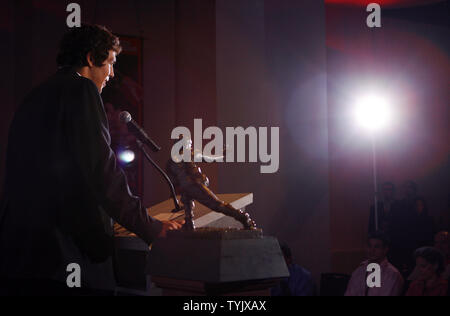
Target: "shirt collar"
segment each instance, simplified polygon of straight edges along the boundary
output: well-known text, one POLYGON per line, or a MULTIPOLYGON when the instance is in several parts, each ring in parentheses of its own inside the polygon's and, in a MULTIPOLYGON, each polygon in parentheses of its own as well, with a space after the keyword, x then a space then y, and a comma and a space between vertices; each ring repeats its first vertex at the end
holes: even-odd
MULTIPOLYGON (((387 258, 385 258, 380 264, 379 262, 380 267, 384 267, 388 265, 389 263, 387 258)), ((362 262, 361 265, 363 266, 367 266, 369 264, 369 260, 366 260, 362 262)))

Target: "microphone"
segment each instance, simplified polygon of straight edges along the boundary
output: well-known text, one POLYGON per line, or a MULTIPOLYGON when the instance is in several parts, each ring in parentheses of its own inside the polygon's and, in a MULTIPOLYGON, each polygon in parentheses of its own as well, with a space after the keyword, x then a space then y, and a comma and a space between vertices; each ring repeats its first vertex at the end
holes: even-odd
POLYGON ((119 114, 119 118, 121 122, 126 124, 129 131, 139 140, 143 143, 147 145, 153 152, 157 152, 162 149, 152 141, 147 134, 132 118, 130 113, 126 111, 124 111, 119 114))

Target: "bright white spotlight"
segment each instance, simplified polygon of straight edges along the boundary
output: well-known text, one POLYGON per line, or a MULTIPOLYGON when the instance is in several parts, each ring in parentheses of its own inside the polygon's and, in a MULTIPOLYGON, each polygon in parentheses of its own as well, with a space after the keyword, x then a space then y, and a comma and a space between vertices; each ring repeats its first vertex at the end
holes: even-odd
POLYGON ((382 96, 374 94, 370 94, 361 97, 356 100, 355 115, 358 124, 367 129, 373 132, 381 129, 387 126, 391 119, 391 114, 389 106, 387 99, 382 96))
POLYGON ((119 153, 118 157, 120 161, 127 164, 133 162, 135 158, 135 154, 133 151, 129 150, 124 150, 119 153))

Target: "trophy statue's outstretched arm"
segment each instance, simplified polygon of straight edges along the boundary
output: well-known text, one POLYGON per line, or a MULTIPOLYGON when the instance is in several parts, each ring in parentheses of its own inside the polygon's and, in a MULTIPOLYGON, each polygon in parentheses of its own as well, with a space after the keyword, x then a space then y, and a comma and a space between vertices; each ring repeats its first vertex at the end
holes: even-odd
POLYGON ((214 211, 222 213, 233 218, 242 223, 245 229, 255 229, 257 224, 250 218, 249 214, 240 210, 236 209, 229 204, 222 201, 208 188, 209 182, 208 178, 194 162, 174 162, 173 160, 169 160, 167 166, 167 172, 172 181, 177 188, 182 196, 182 200, 196 200, 214 211))

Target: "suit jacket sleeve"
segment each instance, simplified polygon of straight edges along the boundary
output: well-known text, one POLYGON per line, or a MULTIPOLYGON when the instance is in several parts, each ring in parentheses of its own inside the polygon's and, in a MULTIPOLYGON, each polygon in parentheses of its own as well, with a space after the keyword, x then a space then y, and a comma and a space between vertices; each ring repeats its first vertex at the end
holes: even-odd
POLYGON ((97 203, 105 210, 107 214, 124 227, 133 232, 149 244, 158 236, 162 228, 162 223, 148 216, 146 209, 142 206, 139 198, 132 195, 129 189, 126 177, 122 169, 117 164, 116 157, 110 146, 110 137, 107 119, 102 100, 94 83, 88 79, 82 77, 75 79, 75 84, 68 85, 62 95, 63 108, 68 146, 71 154, 78 165, 86 184, 97 203))

